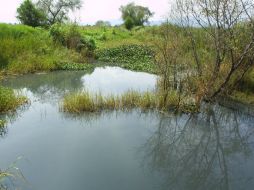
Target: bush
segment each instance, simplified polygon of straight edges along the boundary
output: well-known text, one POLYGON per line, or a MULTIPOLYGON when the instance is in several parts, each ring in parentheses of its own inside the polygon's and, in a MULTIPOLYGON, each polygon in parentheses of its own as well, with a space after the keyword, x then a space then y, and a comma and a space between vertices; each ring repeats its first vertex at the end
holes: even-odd
POLYGON ((89 53, 85 53, 91 55, 92 53, 96 48, 95 42, 93 38, 89 37, 83 37, 79 31, 76 25, 72 25, 70 26, 58 24, 54 24, 50 29, 50 34, 52 37, 54 42, 60 44, 69 49, 74 49, 79 52, 85 51, 89 53))

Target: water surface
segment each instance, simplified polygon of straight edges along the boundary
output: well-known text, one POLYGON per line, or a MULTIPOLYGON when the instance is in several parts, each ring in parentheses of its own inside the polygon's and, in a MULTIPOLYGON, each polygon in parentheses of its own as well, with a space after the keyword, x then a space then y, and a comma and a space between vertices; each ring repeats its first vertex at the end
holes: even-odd
MULTIPOLYGON (((21 156, 16 165, 21 170, 27 181, 18 180, 13 182, 23 190, 71 190, 120 190, 162 190, 166 189, 179 190, 215 189, 236 190, 252 190, 254 186, 253 178, 254 174, 254 118, 239 111, 230 110, 217 105, 206 106, 206 110, 200 114, 190 115, 163 115, 156 113, 143 113, 137 109, 130 112, 113 112, 77 115, 73 115, 59 112, 59 101, 65 93, 85 89, 92 91, 99 91, 106 94, 111 93, 123 93, 130 88, 139 91, 153 90, 156 83, 156 76, 143 73, 138 73, 124 70, 116 67, 97 68, 93 73, 75 72, 57 72, 45 74, 27 75, 6 80, 2 84, 23 91, 31 99, 31 104, 20 109, 17 113, 12 115, 8 127, 0 132, 0 169, 8 168, 11 163, 21 156)), ((14 187, 10 184, 10 189, 14 187)))

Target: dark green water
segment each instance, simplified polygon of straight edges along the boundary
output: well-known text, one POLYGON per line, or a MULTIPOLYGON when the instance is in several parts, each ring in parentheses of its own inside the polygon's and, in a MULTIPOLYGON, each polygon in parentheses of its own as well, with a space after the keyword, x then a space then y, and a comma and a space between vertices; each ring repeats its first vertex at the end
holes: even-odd
POLYGON ((7 184, 11 190, 18 186, 21 190, 144 190, 211 190, 221 189, 230 190, 252 190, 254 186, 254 118, 239 111, 229 109, 216 105, 206 106, 201 114, 189 115, 163 115, 156 113, 143 113, 137 109, 127 113, 117 112, 90 114, 84 114, 80 116, 66 114, 59 112, 59 101, 65 93, 86 88, 92 91, 100 91, 104 93, 121 93, 131 88, 142 91, 155 88, 156 77, 148 74, 131 72, 117 68, 95 69, 93 74, 86 74, 82 72, 60 72, 37 75, 28 75, 3 81, 3 85, 22 90, 31 100, 31 104, 22 108, 15 114, 9 117, 11 121, 6 128, 0 132, 0 168, 5 169, 18 159, 15 164, 25 177, 26 181, 19 178, 15 180, 6 180, 2 183, 7 184))

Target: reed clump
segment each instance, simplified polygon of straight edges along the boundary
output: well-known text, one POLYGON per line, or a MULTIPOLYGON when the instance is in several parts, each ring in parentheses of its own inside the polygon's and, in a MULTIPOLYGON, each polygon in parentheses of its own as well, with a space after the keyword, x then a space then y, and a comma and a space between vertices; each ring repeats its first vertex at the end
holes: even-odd
POLYGON ((17 107, 27 102, 28 101, 26 97, 18 95, 12 89, 0 86, 0 113, 9 112, 7 111, 12 111, 16 110, 17 107))
POLYGON ((112 95, 104 96, 100 93, 93 94, 87 91, 72 93, 65 96, 62 101, 60 105, 60 110, 64 112, 75 113, 79 114, 85 112, 98 112, 106 110, 120 110, 127 111, 133 109, 138 108, 142 110, 154 110, 165 111, 174 110, 186 112, 183 109, 190 111, 190 106, 184 105, 180 102, 175 93, 170 93, 168 96, 166 101, 164 101, 164 96, 161 95, 155 92, 149 92, 128 91, 120 95, 112 95))
POLYGON ((0 128, 1 128, 5 127, 6 123, 6 121, 0 119, 0 128))

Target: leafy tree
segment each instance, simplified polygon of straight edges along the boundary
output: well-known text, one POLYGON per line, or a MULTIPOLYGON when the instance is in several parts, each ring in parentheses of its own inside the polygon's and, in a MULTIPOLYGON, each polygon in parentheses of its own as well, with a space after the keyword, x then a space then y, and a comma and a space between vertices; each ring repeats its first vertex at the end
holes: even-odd
POLYGON ((25 0, 20 6, 17 10, 18 15, 17 18, 23 24, 28 25, 34 27, 45 25, 46 21, 46 16, 42 11, 35 7, 31 0, 25 0))
POLYGON ((130 3, 125 6, 121 6, 120 9, 120 10, 122 13, 122 18, 124 21, 126 26, 131 26, 131 23, 133 23, 133 26, 142 26, 146 23, 148 22, 149 18, 153 16, 153 14, 149 9, 148 7, 139 6, 134 4, 135 3, 130 3))
POLYGON ((59 22, 61 23, 68 19, 68 13, 77 9, 80 9, 82 6, 82 1, 80 0, 39 0, 37 4, 45 13, 47 16, 47 21, 49 25, 53 25, 55 23, 59 22))
POLYGON ((106 21, 104 21, 100 20, 96 22, 95 25, 96 26, 104 27, 111 26, 110 22, 106 21))
POLYGON ((124 23, 125 27, 129 30, 131 30, 134 26, 134 20, 129 16, 125 19, 124 23))

